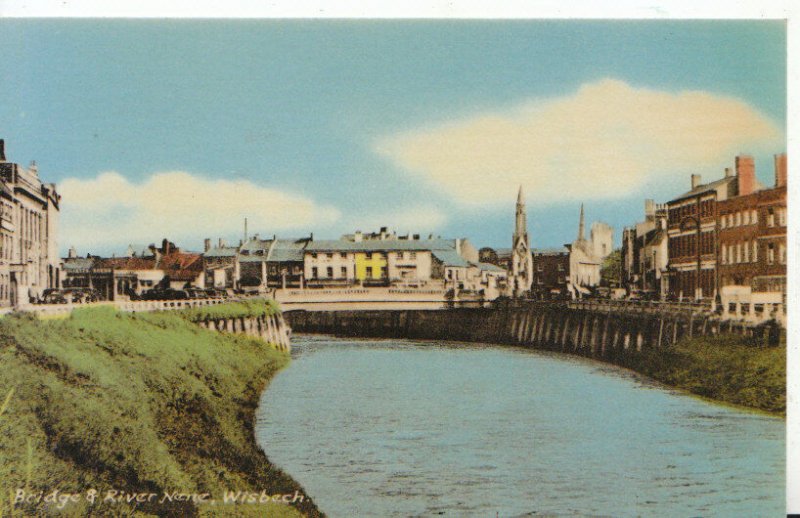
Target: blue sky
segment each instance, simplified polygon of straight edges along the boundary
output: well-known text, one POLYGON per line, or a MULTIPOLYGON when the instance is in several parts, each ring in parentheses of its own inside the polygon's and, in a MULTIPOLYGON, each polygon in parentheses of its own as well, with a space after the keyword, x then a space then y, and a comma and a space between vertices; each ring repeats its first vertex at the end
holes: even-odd
POLYGON ((0 71, 0 131, 10 159, 25 164, 35 158, 43 178, 63 186, 62 251, 74 243, 81 253, 121 250, 130 242, 153 242, 166 235, 191 248, 200 248, 203 237, 238 239, 245 215, 252 233, 335 237, 355 229, 370 230, 385 225, 404 231, 468 237, 479 246, 510 246, 516 185, 525 184, 533 247, 552 247, 574 239, 580 201, 585 202, 588 221, 602 220, 619 229, 640 219, 645 196, 663 201, 687 189, 691 171, 716 179, 740 151, 754 154, 762 183, 772 182, 771 154, 785 151, 786 99, 784 22, 722 21, 512 21, 0 20, 0 71))

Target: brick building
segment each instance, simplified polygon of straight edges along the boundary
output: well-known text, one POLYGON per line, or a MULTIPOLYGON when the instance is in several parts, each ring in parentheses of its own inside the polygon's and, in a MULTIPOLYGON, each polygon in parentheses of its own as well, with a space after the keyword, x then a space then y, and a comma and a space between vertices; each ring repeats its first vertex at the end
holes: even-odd
POLYGON ((570 253, 565 247, 557 249, 533 249, 532 253, 533 259, 533 285, 531 291, 534 298, 542 300, 568 298, 569 294, 567 287, 570 279, 570 253))
MULTIPOLYGON (((787 181, 786 154, 776 155, 774 164, 775 178, 773 187, 760 190, 754 181, 740 182, 738 194, 718 203, 719 225, 719 285, 722 292, 738 293, 742 301, 748 301, 752 294, 761 294, 759 302, 779 303, 784 302, 786 290, 787 222, 787 181)), ((751 157, 737 157, 737 165, 741 179, 755 179, 755 165, 751 157)))
POLYGON ((726 169, 724 178, 702 185, 700 175, 693 174, 691 178, 691 190, 667 202, 668 268, 666 279, 668 297, 674 299, 700 299, 713 297, 717 291, 717 204, 736 194, 738 187, 738 177, 733 175, 730 169, 726 169))

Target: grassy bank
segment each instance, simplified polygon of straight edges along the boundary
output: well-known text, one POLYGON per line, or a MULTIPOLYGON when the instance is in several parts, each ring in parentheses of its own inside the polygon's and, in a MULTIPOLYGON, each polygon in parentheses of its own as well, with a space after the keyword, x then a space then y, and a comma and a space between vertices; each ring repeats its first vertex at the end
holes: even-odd
POLYGON ((227 302, 223 304, 216 305, 202 306, 190 308, 180 311, 180 314, 189 320, 194 322, 212 319, 247 317, 258 317, 274 315, 279 312, 279 307, 277 302, 272 299, 256 298, 233 302, 227 302))
MULTIPOLYGON (((265 491, 268 495, 303 493, 297 483, 269 463, 255 443, 253 435, 254 415, 260 392, 272 376, 288 362, 288 356, 269 347, 259 340, 202 330, 183 315, 172 313, 126 314, 107 308, 84 308, 61 320, 40 321, 30 316, 9 316, 0 320, 0 492, 2 516, 9 516, 11 498, 19 488, 27 488, 29 496, 56 491, 81 494, 79 501, 66 504, 63 516, 281 516, 320 515, 309 498, 291 505, 273 503, 224 505, 223 491, 265 491), (101 502, 108 490, 157 495, 148 502, 101 502), (217 504, 171 501, 163 495, 176 493, 193 494, 209 493, 217 504), (84 497, 90 489, 99 490, 99 498, 92 506, 84 497)), ((15 508, 16 516, 42 515, 56 505, 41 502, 15 508)))
POLYGON ((714 337, 701 337, 683 340, 670 348, 644 351, 640 354, 632 354, 621 360, 623 365, 666 384, 706 397, 732 404, 745 406, 785 416, 786 408, 786 347, 758 348, 748 344, 747 339, 736 335, 722 335, 714 337))

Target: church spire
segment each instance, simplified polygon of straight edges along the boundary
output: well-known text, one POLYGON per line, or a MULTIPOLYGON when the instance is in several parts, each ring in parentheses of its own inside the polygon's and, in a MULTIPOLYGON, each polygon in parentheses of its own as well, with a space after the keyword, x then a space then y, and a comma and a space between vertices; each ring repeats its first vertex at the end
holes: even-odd
POLYGON ((521 185, 520 185, 518 193, 516 208, 515 237, 525 236, 527 241, 527 220, 523 189, 521 185))
POLYGON ((584 210, 584 206, 581 202, 580 213, 579 224, 578 237, 578 241, 585 241, 585 235, 584 210))

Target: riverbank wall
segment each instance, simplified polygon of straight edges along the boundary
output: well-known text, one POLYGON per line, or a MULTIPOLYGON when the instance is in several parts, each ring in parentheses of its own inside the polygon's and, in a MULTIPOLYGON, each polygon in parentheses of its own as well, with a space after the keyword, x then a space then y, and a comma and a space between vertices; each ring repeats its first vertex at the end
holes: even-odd
POLYGON ((565 305, 541 303, 509 308, 461 308, 446 310, 354 311, 319 312, 291 311, 283 314, 295 333, 320 333, 342 336, 452 340, 523 345, 610 360, 619 355, 670 346, 687 337, 709 336, 730 333, 743 335, 755 346, 777 345, 779 329, 774 325, 751 326, 717 319, 711 316, 688 314, 621 313, 569 307, 565 305))
POLYGON ((290 339, 290 330, 281 314, 273 314, 273 315, 238 317, 210 318, 196 322, 196 324, 205 329, 251 336, 272 344, 280 351, 289 352, 291 348, 290 339))

